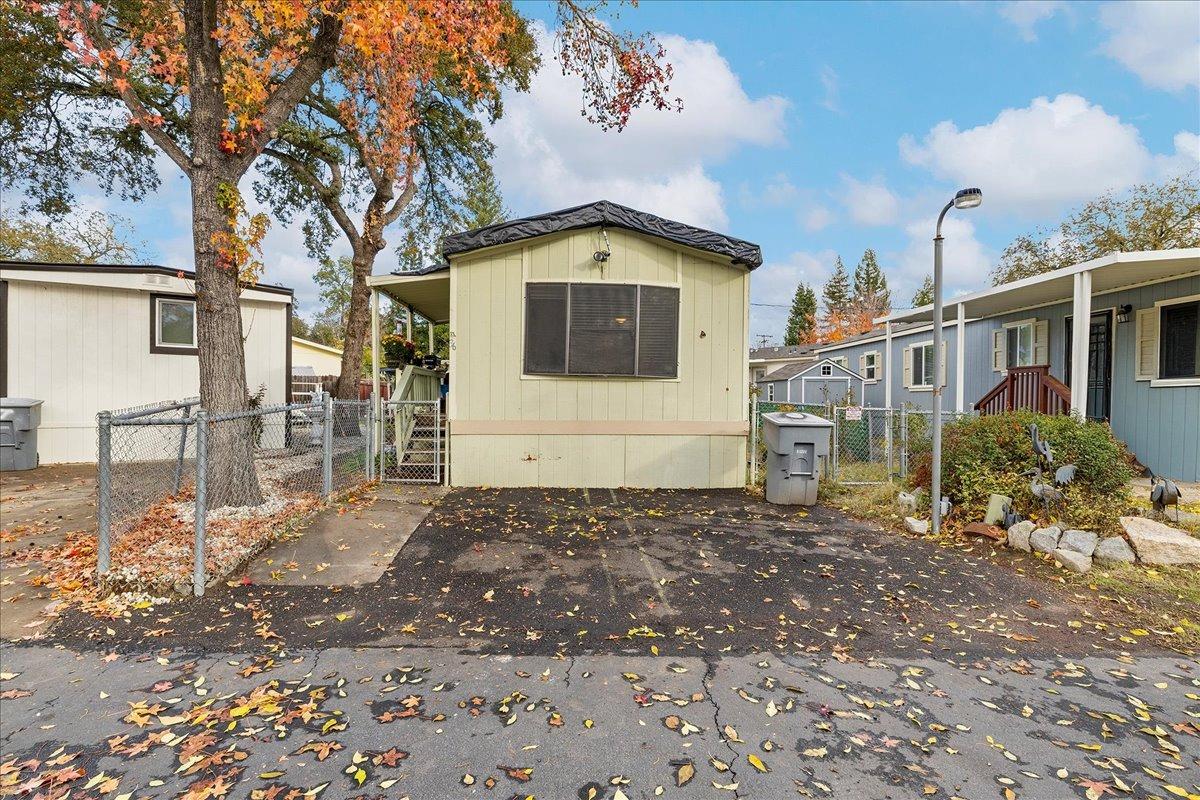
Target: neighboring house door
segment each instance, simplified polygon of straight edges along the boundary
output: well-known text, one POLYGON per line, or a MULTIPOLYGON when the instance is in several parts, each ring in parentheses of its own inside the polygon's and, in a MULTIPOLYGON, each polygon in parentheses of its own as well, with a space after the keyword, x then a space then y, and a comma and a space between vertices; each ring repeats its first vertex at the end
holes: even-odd
MULTIPOLYGON (((1113 328, 1112 311, 1106 310, 1092 315, 1089 328, 1088 377, 1086 415, 1089 419, 1105 421, 1110 418, 1111 401, 1113 349, 1113 328)), ((1070 387, 1072 370, 1072 317, 1067 317, 1065 321, 1065 381, 1070 387)))

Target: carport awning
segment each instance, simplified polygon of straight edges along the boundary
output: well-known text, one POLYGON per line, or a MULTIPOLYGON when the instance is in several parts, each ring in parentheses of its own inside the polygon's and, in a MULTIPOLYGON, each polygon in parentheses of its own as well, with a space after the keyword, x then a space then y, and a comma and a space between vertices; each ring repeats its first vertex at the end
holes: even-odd
MULTIPOLYGON (((944 321, 956 319, 961 304, 966 318, 979 318, 1073 299, 1074 276, 1081 272, 1092 272, 1092 295, 1099 294, 1137 285, 1192 274, 1200 270, 1200 248, 1182 248, 1170 250, 1112 254, 1087 262, 980 291, 946 299, 943 308, 944 321)), ((898 311, 875 321, 915 323, 933 321, 933 307, 929 305, 913 309, 898 311)))
POLYGON ((443 269, 435 272, 408 275, 400 274, 377 275, 368 279, 369 285, 402 305, 410 308, 422 318, 438 323, 448 322, 450 317, 450 269, 443 269))

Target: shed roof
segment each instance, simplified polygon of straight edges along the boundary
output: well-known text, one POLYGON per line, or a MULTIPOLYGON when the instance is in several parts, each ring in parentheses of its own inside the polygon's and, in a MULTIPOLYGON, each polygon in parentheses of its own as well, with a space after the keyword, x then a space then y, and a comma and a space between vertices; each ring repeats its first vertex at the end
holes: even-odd
MULTIPOLYGON (((26 270, 53 273, 140 274, 158 275, 181 278, 195 282, 196 276, 194 271, 173 268, 160 265, 144 264, 140 265, 124 264, 75 263, 61 262, 35 262, 0 259, 0 267, 15 270, 26 270)), ((293 295, 293 290, 288 287, 272 284, 256 283, 246 285, 246 288, 271 293, 293 295)))
POLYGON ((447 257, 488 247, 507 244, 559 232, 601 226, 624 229, 660 238, 689 247, 727 257, 735 264, 739 264, 753 270, 762 264, 761 248, 755 244, 637 210, 609 201, 602 200, 574 207, 509 221, 446 236, 442 243, 442 253, 447 257))

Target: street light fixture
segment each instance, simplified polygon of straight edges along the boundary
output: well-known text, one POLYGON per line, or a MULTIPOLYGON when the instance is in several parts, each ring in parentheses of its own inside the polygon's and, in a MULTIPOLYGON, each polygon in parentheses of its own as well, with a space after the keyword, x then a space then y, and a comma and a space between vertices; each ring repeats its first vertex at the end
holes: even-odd
MULTIPOLYGON (((932 505, 932 531, 935 535, 940 532, 942 511, 941 493, 942 383, 941 377, 943 360, 942 323, 943 306, 942 297, 942 252, 943 238, 941 230, 944 218, 951 208, 968 209, 977 207, 983 202, 981 189, 972 187, 959 190, 951 201, 945 205, 938 217, 934 242, 933 330, 932 451, 931 501, 932 505)), ((964 347, 964 342, 958 342, 958 347, 964 347)))

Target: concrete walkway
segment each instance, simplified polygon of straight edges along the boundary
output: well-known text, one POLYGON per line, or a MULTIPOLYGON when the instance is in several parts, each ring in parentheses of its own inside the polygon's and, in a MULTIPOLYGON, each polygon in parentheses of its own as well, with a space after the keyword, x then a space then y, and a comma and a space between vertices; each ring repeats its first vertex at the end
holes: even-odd
POLYGON ((0 620, 0 638, 9 639, 33 635, 47 620, 39 614, 51 601, 47 592, 29 581, 44 571, 39 562, 20 559, 20 551, 57 545, 69 531, 95 529, 95 466, 88 464, 67 464, 40 467, 34 470, 0 473, 0 620))
POLYGON ((327 586, 360 586, 376 582, 391 563, 398 552, 447 490, 439 486, 382 484, 320 512, 306 525, 274 544, 249 567, 248 576, 256 584, 327 586))

